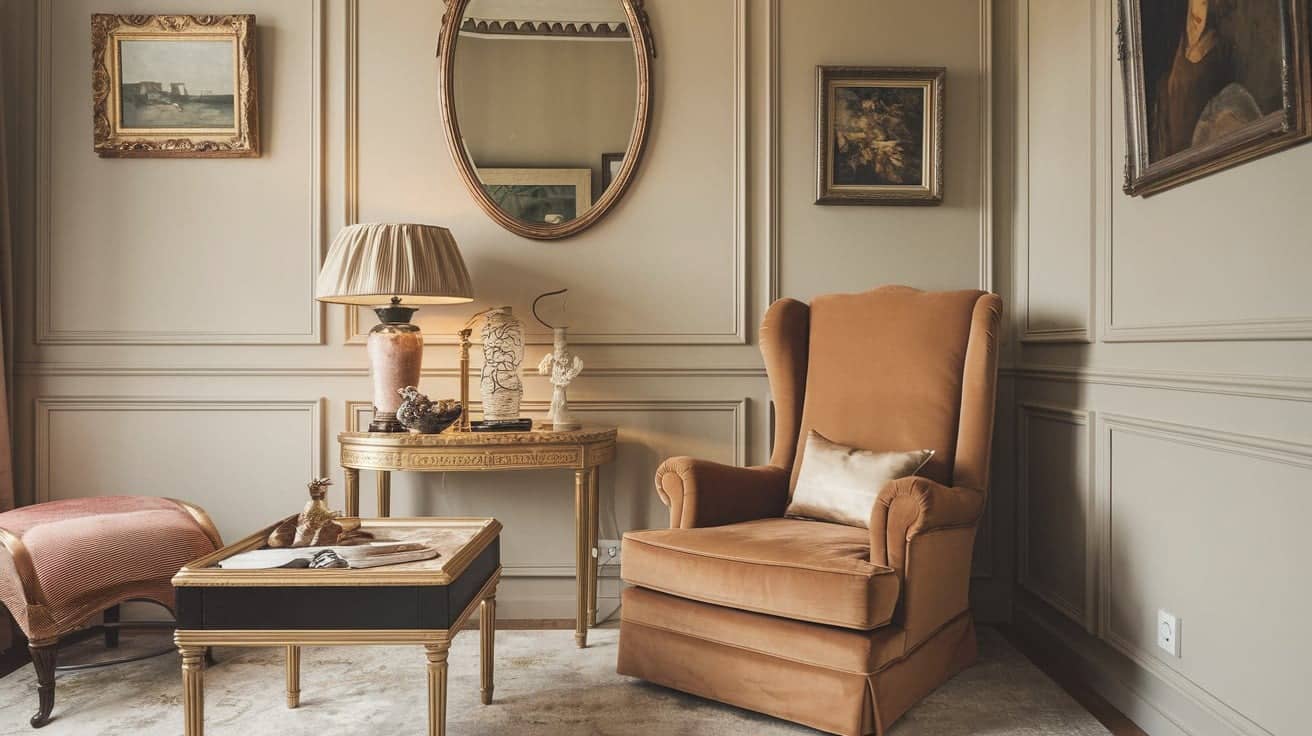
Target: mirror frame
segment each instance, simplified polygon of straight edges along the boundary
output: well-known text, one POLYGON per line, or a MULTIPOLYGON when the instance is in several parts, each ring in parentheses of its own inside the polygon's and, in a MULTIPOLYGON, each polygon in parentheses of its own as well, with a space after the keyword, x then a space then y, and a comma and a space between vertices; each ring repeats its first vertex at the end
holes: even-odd
POLYGON ((573 236, 600 221, 623 196, 631 184, 644 152, 649 130, 652 101, 651 61, 656 54, 644 0, 617 0, 623 7, 634 49, 637 90, 633 124, 623 164, 610 185, 587 211, 566 222, 558 224, 530 223, 514 217, 501 210, 484 189, 463 140, 456 111, 454 85, 454 59, 459 39, 459 31, 466 9, 472 0, 448 0, 442 19, 437 52, 439 57, 440 105, 449 149, 460 176, 476 203, 496 222, 504 228, 523 237, 540 240, 553 240, 573 236))

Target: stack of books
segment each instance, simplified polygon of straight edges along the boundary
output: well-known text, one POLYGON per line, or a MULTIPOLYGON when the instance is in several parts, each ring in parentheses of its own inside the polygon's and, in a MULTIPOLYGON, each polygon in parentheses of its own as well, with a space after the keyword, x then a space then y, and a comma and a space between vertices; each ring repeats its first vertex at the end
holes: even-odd
POLYGON ((330 551, 347 562, 350 568, 359 569, 432 559, 440 555, 436 548, 417 542, 376 541, 367 544, 348 546, 321 546, 290 548, 267 548, 247 551, 228 558, 218 564, 225 569, 266 569, 288 567, 307 567, 315 556, 326 550, 330 551))

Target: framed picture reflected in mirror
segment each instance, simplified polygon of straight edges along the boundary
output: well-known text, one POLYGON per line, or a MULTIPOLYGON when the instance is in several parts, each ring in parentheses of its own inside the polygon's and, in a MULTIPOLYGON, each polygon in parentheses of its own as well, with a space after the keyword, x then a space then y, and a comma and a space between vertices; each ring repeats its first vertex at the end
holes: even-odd
POLYGON ((561 224, 572 220, 588 210, 592 204, 591 189, 592 169, 544 168, 481 168, 477 173, 485 192, 500 210, 517 220, 528 223, 561 224))

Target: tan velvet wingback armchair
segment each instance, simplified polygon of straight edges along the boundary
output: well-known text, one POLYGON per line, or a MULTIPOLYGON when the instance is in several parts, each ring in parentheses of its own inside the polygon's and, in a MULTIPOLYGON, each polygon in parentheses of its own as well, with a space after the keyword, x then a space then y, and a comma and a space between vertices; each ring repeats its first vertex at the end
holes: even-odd
POLYGON ((913 704, 975 660, 977 644, 968 599, 973 541, 986 498, 995 397, 1000 298, 980 291, 925 292, 905 287, 885 287, 864 293, 817 297, 810 305, 786 298, 773 304, 764 318, 760 339, 775 404, 775 440, 770 465, 740 468, 684 457, 670 458, 657 469, 657 491, 670 510, 671 528, 631 532, 623 539, 622 578, 631 585, 623 593, 618 672, 843 735, 881 734, 913 704), (839 444, 882 451, 937 450, 920 475, 894 480, 880 491, 867 528, 783 517, 800 466, 807 432, 813 429, 839 444))

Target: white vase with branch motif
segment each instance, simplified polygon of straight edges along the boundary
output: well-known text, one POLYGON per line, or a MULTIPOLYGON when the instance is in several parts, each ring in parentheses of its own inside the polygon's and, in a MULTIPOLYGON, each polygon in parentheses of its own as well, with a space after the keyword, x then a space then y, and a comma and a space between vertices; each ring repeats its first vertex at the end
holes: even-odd
POLYGON ((502 420, 519 418, 523 389, 520 371, 524 355, 523 323, 512 314, 511 307, 492 308, 486 315, 481 334, 484 359, 480 379, 481 398, 483 420, 502 420))

